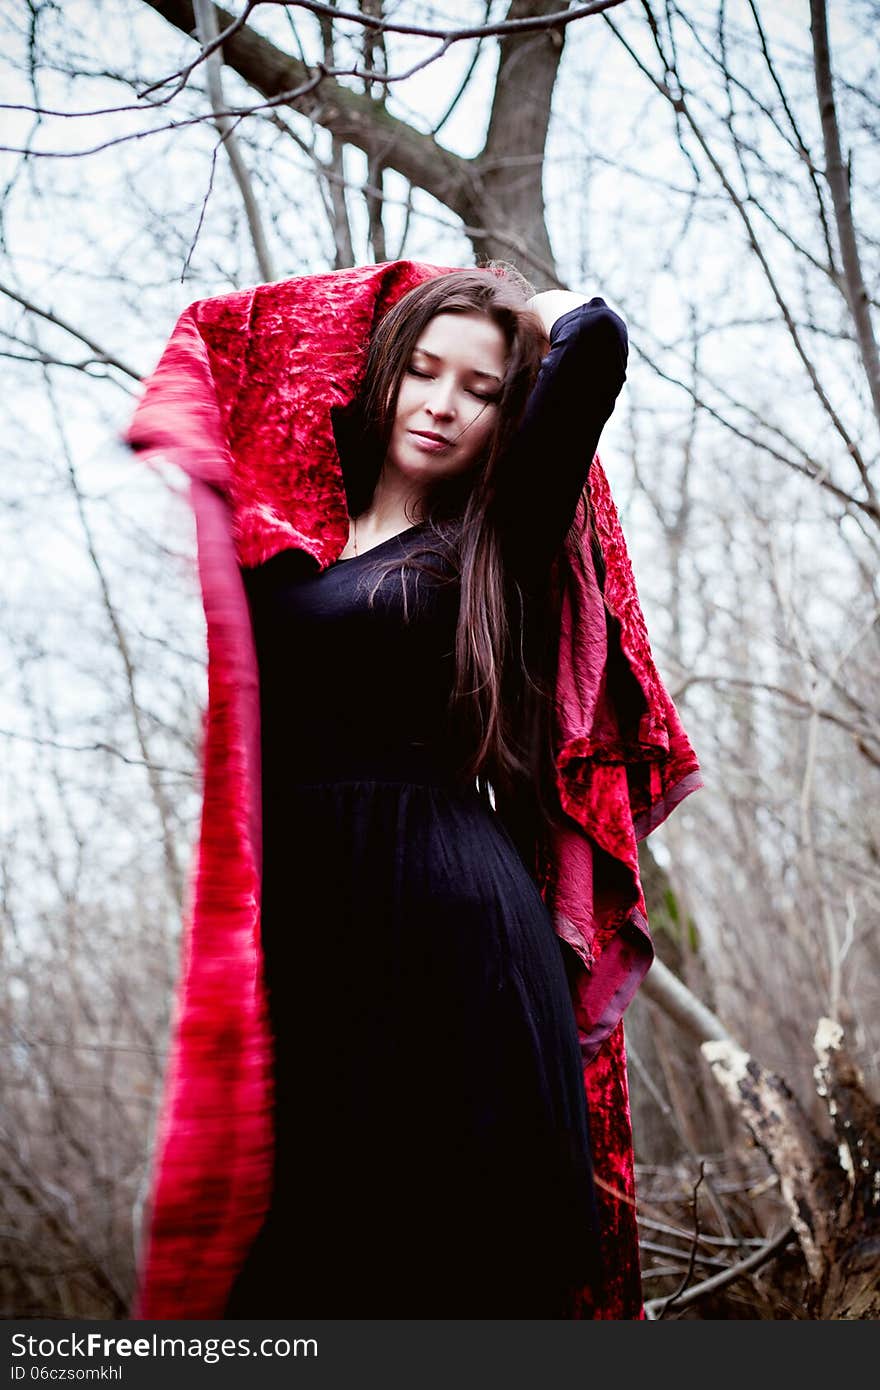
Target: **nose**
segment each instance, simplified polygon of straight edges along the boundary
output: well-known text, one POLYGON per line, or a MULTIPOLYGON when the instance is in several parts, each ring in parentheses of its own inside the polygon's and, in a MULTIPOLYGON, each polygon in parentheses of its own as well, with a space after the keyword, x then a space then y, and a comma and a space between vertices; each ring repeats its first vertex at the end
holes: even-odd
POLYGON ((455 414, 455 382, 448 378, 439 377, 430 383, 431 387, 426 400, 426 406, 428 413, 435 417, 450 418, 455 414))

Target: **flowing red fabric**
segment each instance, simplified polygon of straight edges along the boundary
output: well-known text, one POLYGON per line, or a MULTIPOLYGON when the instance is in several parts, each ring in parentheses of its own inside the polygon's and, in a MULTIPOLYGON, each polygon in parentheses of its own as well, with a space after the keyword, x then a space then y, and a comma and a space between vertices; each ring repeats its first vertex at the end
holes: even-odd
MULTIPOLYGON (((221 1317, 231 1285, 268 1208, 272 1167, 272 1054, 260 946, 261 816, 258 669, 242 571, 291 546, 308 551, 322 568, 336 560, 348 537, 348 508, 329 411, 352 401, 362 380, 371 329, 398 297, 422 281, 455 268, 400 261, 287 280, 194 303, 181 315, 125 437, 151 460, 170 460, 187 471, 197 530, 199 569, 207 624, 208 694, 203 743, 203 808, 185 928, 183 961, 156 1145, 134 1317, 152 1319, 205 1319, 221 1317)), ((697 760, 656 669, 616 509, 598 456, 589 470, 589 494, 606 572, 601 590, 595 574, 583 498, 579 505, 581 566, 567 547, 555 566, 562 597, 556 712, 557 785, 569 823, 556 837, 540 886, 558 934, 572 951, 572 1000, 582 1044, 607 1279, 600 1295, 584 1290, 579 1317, 627 1319, 643 1317, 634 1195, 632 1139, 621 1016, 653 959, 636 847, 701 780, 697 760)))

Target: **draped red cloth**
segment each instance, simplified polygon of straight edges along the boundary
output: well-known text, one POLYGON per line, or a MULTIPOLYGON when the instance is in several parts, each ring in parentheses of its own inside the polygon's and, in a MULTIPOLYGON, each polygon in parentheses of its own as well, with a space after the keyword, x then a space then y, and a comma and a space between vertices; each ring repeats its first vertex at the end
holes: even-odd
MULTIPOLYGON (((171 460, 189 474, 207 629, 208 697, 203 736, 203 807, 185 925, 183 962, 156 1146, 134 1317, 199 1320, 221 1316, 231 1285, 268 1207, 272 1167, 272 1057, 260 944, 261 818, 258 668, 241 568, 259 564, 286 547, 303 548, 324 568, 338 557, 348 537, 348 507, 329 411, 353 400, 363 375, 372 327, 399 296, 423 280, 454 268, 401 261, 291 279, 194 303, 181 315, 125 437, 151 460, 171 460)), ((679 801, 702 784, 697 760, 654 664, 627 551, 607 479, 596 456, 587 483, 605 568, 603 588, 596 579, 583 498, 579 505, 582 567, 567 548, 554 569, 562 597, 556 712, 558 790, 569 821, 556 838, 540 884, 558 934, 570 949, 572 1000, 581 1040, 607 1279, 600 1295, 584 1290, 579 1317, 627 1319, 643 1317, 634 1196, 632 1140, 621 1016, 654 958, 638 869, 637 842, 663 821, 679 801)))

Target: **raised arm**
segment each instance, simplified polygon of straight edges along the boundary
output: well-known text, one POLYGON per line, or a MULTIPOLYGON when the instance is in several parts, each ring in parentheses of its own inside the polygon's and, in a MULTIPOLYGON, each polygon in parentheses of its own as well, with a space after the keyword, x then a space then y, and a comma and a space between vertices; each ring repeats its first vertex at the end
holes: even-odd
POLYGON ((598 296, 587 301, 560 290, 535 296, 529 305, 544 318, 551 346, 543 361, 520 426, 500 467, 494 506, 504 542, 506 561, 514 575, 530 584, 542 582, 572 522, 602 430, 611 413, 626 376, 628 338, 625 323, 598 296))

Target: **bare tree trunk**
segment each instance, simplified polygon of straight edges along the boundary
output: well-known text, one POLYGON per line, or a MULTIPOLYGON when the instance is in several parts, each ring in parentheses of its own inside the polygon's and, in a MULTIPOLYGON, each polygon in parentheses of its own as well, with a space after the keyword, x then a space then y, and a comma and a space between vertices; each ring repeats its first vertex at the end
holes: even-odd
MULTIPOLYGON (((276 279, 258 203, 253 191, 252 182, 240 149, 231 120, 221 114, 225 107, 222 82, 222 48, 215 48, 205 60, 208 89, 217 129, 221 136, 228 156, 234 177, 241 193, 260 276, 266 282, 276 279)), ((193 0, 197 34, 204 49, 218 37, 217 11, 210 0, 193 0)))
MULTIPOLYGON (((375 149, 368 157, 367 184, 364 194, 368 215, 369 241, 375 263, 381 263, 388 260, 384 220, 383 179, 386 162, 384 153, 375 149)), ((365 68, 387 73, 387 56, 382 34, 368 28, 364 33, 363 52, 365 68)), ((365 79, 365 93, 376 100, 386 115, 386 85, 370 79, 365 79)), ((382 18, 382 0, 365 0, 363 11, 377 18, 382 18)))
POLYGON ((723 1025, 662 963, 656 960, 641 989, 695 1038, 725 1094, 776 1171, 810 1273, 809 1304, 812 1317, 832 1319, 860 1319, 880 1316, 880 1111, 867 1094, 863 1077, 844 1048, 842 1027, 832 1020, 820 1019, 813 1044, 819 1061, 815 1070, 817 1092, 825 1104, 837 1141, 833 1145, 821 1136, 783 1078, 765 1068, 733 1040, 723 1025))
MULTIPOLYGON (((322 172, 323 176, 320 181, 321 191, 330 220, 334 247, 334 270, 354 266, 355 256, 351 225, 346 197, 344 151, 345 143, 333 134, 331 141, 331 156, 326 170, 314 154, 317 166, 322 172)), ((332 17, 323 13, 318 16, 321 35, 324 62, 329 69, 335 66, 335 44, 332 17)))
MULTIPOLYGON (((492 257, 510 257, 512 245, 522 255, 522 248, 530 248, 532 264, 540 264, 553 279, 554 258, 546 226, 542 182, 552 97, 564 45, 565 29, 551 29, 545 32, 507 37, 501 41, 498 73, 485 145, 476 162, 480 180, 474 210, 487 231, 472 238, 476 253, 492 257)), ((513 0, 505 18, 514 19, 524 16, 558 12, 556 0, 513 0)))
POLYGON ((701 1048, 718 1080, 777 1173, 811 1277, 807 1295, 810 1316, 822 1319, 872 1319, 880 1316, 880 1113, 867 1094, 862 1076, 844 1049, 842 1028, 831 1020, 821 1019, 815 1037, 817 1091, 825 1103, 837 1143, 832 1144, 820 1137, 786 1084, 729 1041, 706 1042, 701 1048))
POLYGON ((831 191, 843 265, 845 290, 856 331, 857 342, 871 393, 876 419, 880 426, 880 357, 871 319, 869 297, 863 275, 852 210, 849 170, 843 159, 834 94, 825 0, 810 0, 815 81, 825 150, 825 174, 831 191))

